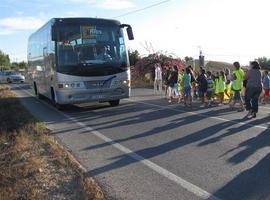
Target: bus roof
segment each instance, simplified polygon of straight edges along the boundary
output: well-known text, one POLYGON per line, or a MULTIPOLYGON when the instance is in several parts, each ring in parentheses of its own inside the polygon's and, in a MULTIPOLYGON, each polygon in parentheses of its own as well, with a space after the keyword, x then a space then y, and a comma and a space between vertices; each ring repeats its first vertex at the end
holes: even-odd
POLYGON ((64 24, 77 23, 81 23, 83 24, 92 23, 99 24, 118 25, 122 24, 119 21, 110 19, 96 18, 54 18, 50 20, 53 20, 56 26, 57 25, 64 24))
POLYGON ((97 18, 91 18, 82 17, 78 18, 53 18, 48 21, 41 27, 36 31, 30 35, 29 39, 34 35, 44 28, 45 27, 49 25, 50 26, 58 26, 72 24, 77 23, 86 24, 93 23, 99 25, 97 24, 110 25, 121 25, 120 21, 116 20, 109 19, 97 18))

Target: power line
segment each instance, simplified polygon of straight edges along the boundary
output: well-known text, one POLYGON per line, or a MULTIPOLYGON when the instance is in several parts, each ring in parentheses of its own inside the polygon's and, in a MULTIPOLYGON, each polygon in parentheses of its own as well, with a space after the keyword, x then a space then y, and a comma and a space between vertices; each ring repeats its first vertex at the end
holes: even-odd
POLYGON ((165 0, 160 2, 159 2, 148 6, 143 8, 128 12, 124 14, 119 15, 119 16, 114 17, 114 18, 118 18, 126 16, 132 14, 145 10, 150 8, 155 7, 168 2, 172 0, 165 0))

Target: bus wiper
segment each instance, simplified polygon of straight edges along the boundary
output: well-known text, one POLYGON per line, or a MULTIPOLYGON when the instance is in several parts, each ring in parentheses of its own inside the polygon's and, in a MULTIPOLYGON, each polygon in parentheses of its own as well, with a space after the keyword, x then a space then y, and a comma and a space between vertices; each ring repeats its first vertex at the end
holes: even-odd
POLYGON ((84 67, 89 66, 91 66, 95 64, 93 63, 85 63, 81 62, 83 63, 79 63, 77 64, 84 67))
POLYGON ((88 63, 82 62, 80 63, 78 63, 78 65, 84 67, 92 66, 96 66, 99 64, 92 62, 94 63, 90 62, 86 62, 88 63))
POLYGON ((91 64, 89 65, 94 64, 104 64, 105 62, 106 61, 98 60, 84 60, 86 61, 82 61, 81 63, 86 64, 91 64))

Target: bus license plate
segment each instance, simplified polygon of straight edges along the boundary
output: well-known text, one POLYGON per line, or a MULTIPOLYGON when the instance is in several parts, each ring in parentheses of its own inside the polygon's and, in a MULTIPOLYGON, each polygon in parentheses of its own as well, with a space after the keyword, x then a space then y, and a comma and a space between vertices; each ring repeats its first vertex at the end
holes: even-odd
POLYGON ((103 95, 94 95, 93 94, 92 99, 102 99, 106 97, 103 95))

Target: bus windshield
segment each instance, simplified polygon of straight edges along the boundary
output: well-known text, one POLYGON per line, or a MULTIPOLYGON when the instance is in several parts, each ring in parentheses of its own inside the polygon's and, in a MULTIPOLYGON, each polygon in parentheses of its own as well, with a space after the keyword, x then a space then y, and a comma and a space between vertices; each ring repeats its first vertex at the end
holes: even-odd
MULTIPOLYGON (((127 68, 127 60, 126 49, 125 47, 123 33, 119 26, 115 26, 95 25, 91 24, 87 25, 73 24, 70 24, 58 27, 57 52, 58 62, 58 72, 69 72, 69 74, 78 69, 75 68, 82 68, 95 69, 95 71, 99 69, 104 71, 104 68, 113 68, 117 69, 126 70, 127 68)), ((78 70, 82 72, 82 69, 78 70)))

